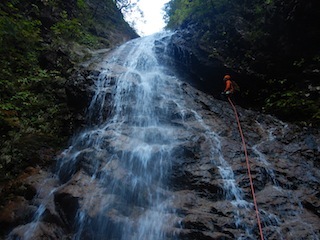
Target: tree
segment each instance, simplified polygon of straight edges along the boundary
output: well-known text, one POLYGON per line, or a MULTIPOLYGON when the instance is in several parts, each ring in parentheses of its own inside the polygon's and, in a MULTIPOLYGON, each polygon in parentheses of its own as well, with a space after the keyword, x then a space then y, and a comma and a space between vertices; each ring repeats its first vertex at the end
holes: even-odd
POLYGON ((127 12, 133 11, 132 10, 137 8, 137 5, 140 0, 114 0, 115 3, 118 8, 122 13, 127 12))
POLYGON ((116 5, 121 12, 123 14, 125 19, 132 28, 135 29, 135 26, 138 21, 142 21, 140 20, 143 19, 143 13, 141 9, 139 8, 138 4, 140 0, 114 0, 116 5))

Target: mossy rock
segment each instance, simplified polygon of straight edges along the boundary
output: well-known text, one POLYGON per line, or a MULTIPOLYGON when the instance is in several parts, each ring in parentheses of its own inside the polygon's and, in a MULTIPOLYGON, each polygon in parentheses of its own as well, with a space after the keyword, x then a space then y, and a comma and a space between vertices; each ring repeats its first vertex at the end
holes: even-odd
POLYGON ((1 177, 0 182, 6 181, 16 176, 28 167, 32 166, 32 167, 36 166, 51 167, 54 161, 55 156, 65 142, 65 140, 54 136, 36 133, 30 133, 21 135, 17 134, 13 137, 15 139, 12 141, 8 141, 3 144, 2 151, 0 158, 0 169, 1 177))

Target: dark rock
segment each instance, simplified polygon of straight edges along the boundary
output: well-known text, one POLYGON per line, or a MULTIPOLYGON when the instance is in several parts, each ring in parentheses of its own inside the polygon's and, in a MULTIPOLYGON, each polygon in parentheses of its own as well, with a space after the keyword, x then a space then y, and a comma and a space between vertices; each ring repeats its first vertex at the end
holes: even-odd
POLYGON ((39 222, 36 227, 31 223, 15 228, 10 234, 9 237, 11 239, 22 239, 25 237, 25 233, 29 231, 27 230, 33 229, 33 235, 35 239, 43 239, 44 236, 47 236, 44 238, 51 239, 70 239, 72 238, 68 236, 68 233, 58 226, 54 224, 42 222, 39 222))
MULTIPOLYGON (((78 234, 80 238, 111 239, 131 239, 127 234, 137 234, 138 230, 148 224, 154 224, 152 231, 162 231, 148 233, 151 240, 155 236, 169 239, 258 239, 259 233, 247 165, 243 150, 242 142, 233 110, 228 102, 219 100, 198 90, 187 83, 169 86, 166 92, 183 99, 185 106, 182 110, 179 101, 174 101, 155 93, 157 106, 151 106, 153 113, 160 114, 157 128, 151 124, 140 134, 141 129, 145 126, 131 114, 134 108, 132 102, 125 102, 121 111, 121 132, 117 121, 97 126, 92 124, 84 131, 75 136, 71 145, 59 158, 58 165, 60 169, 57 173, 61 179, 40 177, 31 185, 40 190, 40 182, 47 178, 47 183, 33 200, 36 203, 45 203, 43 219, 37 222, 42 228, 36 230, 35 235, 56 239, 64 234, 72 236, 78 234), (155 206, 155 202, 162 206, 155 206), (127 115, 134 117, 128 119, 127 115)), ((271 116, 244 109, 236 105, 247 147, 251 174, 264 234, 268 239, 316 239, 320 232, 319 219, 319 169, 316 163, 319 153, 319 140, 320 134, 318 130, 310 131, 291 124, 285 123, 271 116)), ((94 81, 97 77, 99 72, 83 71, 77 73, 68 86, 72 106, 81 112, 87 100, 92 97, 94 81), (77 107, 77 98, 81 104, 77 107)), ((134 90, 142 83, 139 74, 131 74, 127 80, 134 90)), ((18 237, 29 225, 14 227, 11 234, 18 237)), ((109 76, 118 76, 125 68, 118 66, 109 76)), ((118 84, 111 83, 107 90, 112 92, 118 84)), ((23 208, 32 204, 23 199, 23 208)), ((112 101, 112 94, 105 97, 106 101, 112 101)), ((158 52, 163 45, 157 42, 158 52)))
POLYGON ((20 196, 9 201, 6 205, 2 207, 2 210, 0 215, 0 219, 1 225, 6 226, 6 228, 16 226, 20 224, 22 224, 31 219, 36 210, 36 206, 30 206, 28 205, 28 201, 24 198, 20 196))
POLYGON ((66 83, 65 86, 67 97, 68 105, 72 110, 74 117, 73 117, 76 128, 78 128, 84 124, 86 120, 85 117, 85 113, 89 103, 90 103, 91 99, 94 94, 94 83, 98 78, 98 71, 79 70, 74 73, 66 83))
MULTIPOLYGON (((232 70, 225 67, 221 59, 208 57, 208 53, 199 47, 194 41, 194 37, 196 26, 191 25, 186 29, 176 32, 171 39, 166 53, 172 58, 163 62, 167 61, 176 71, 179 74, 189 83, 205 92, 218 96, 223 88, 222 76, 223 76, 228 72, 233 73, 232 70)), ((156 44, 157 52, 163 55, 163 49, 161 49, 162 44, 156 44)))
POLYGON ((72 76, 66 83, 66 90, 68 99, 68 103, 70 107, 74 108, 78 111, 80 111, 87 107, 87 106, 90 101, 90 100, 94 93, 93 84, 94 86, 94 81, 97 80, 97 74, 98 73, 85 70, 82 70, 75 72, 72 76))
POLYGON ((61 218, 69 228, 73 227, 76 215, 79 209, 79 203, 78 198, 74 197, 69 194, 65 193, 56 193, 54 197, 55 205, 59 214, 61 218))

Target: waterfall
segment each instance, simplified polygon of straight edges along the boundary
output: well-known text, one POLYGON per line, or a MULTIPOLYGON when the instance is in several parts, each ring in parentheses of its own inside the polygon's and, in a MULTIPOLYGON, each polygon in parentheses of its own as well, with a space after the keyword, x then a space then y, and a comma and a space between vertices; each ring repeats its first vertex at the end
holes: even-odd
MULTIPOLYGON (((47 176, 32 203, 37 207, 31 222, 18 226, 8 235, 8 239, 50 239, 145 240, 184 239, 257 239, 258 234, 254 216, 254 211, 242 156, 241 146, 233 113, 228 104, 203 93, 182 81, 170 61, 170 49, 168 45, 172 32, 164 32, 130 41, 113 50, 99 66, 101 73, 94 83, 95 91, 86 113, 87 126, 73 137, 69 147, 58 156, 55 174, 47 176)), ((259 169, 267 175, 266 178, 272 187, 264 189, 271 197, 283 190, 282 201, 274 207, 266 200, 259 210, 266 235, 273 239, 286 239, 286 228, 294 232, 294 227, 287 227, 284 222, 286 218, 292 222, 294 217, 299 219, 301 232, 309 231, 316 240, 317 230, 312 223, 313 218, 306 214, 301 202, 292 190, 283 186, 268 155, 268 150, 263 148, 276 141, 275 131, 290 130, 284 123, 279 122, 268 128, 258 118, 252 120, 255 130, 263 133, 249 143, 252 158, 257 165, 254 169, 256 176, 259 169), (288 207, 284 202, 289 197, 293 207, 288 207)), ((309 173, 311 179, 316 182, 315 173, 309 173)))
MULTIPOLYGON (((88 220, 88 209, 81 209, 77 214, 78 221, 75 239, 81 239, 88 234, 93 238, 101 239, 105 237, 109 239, 163 239, 165 230, 161 227, 161 222, 166 221, 167 201, 171 200, 167 192, 167 179, 171 169, 170 162, 172 145, 176 142, 173 132, 173 128, 164 121, 166 108, 162 106, 160 110, 159 101, 166 98, 169 102, 173 97, 167 90, 174 87, 175 81, 165 74, 154 53, 154 38, 145 38, 132 41, 118 48, 105 64, 106 70, 101 74, 96 84, 96 92, 90 105, 88 111, 89 118, 98 117, 98 126, 84 132, 75 140, 72 148, 67 150, 66 155, 78 155, 82 151, 89 151, 90 164, 94 166, 91 173, 92 179, 98 178, 98 184, 102 186, 106 192, 104 197, 97 201, 95 195, 87 199, 86 206, 99 205, 99 216, 93 223, 88 220), (104 107, 107 92, 112 94, 112 103, 109 118, 104 122, 103 117, 104 107), (120 73, 116 76, 114 86, 109 85, 112 80, 109 76, 120 70, 120 73), (113 211, 120 213, 123 217, 120 221, 112 218, 113 211), (106 147, 106 141, 110 143, 106 147), (77 148, 80 143, 81 149, 77 148)), ((66 171, 65 166, 73 157, 61 160, 60 167, 66 171)))

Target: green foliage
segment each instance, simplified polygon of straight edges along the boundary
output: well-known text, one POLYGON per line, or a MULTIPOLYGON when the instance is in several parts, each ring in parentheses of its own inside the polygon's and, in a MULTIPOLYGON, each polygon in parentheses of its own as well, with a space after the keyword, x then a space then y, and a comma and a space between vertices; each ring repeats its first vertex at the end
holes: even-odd
POLYGON ((310 98, 310 94, 303 91, 289 90, 282 93, 275 93, 271 95, 266 101, 266 105, 265 106, 267 110, 277 113, 282 117, 287 120, 293 121, 298 123, 306 121, 306 118, 312 118, 307 120, 310 122, 310 120, 316 124, 320 122, 320 118, 319 101, 315 101, 314 99, 310 98))
POLYGON ((167 23, 167 27, 170 28, 174 28, 180 25, 187 19, 199 11, 208 9, 204 7, 208 2, 209 1, 201 1, 197 0, 193 1, 185 0, 176 0, 174 1, 170 1, 166 6, 166 12, 167 16, 169 19, 167 23))
MULTIPOLYGON (((48 97, 43 97, 46 95, 46 91, 39 92, 40 88, 42 88, 45 83, 47 84, 55 78, 59 77, 56 72, 48 72, 45 70, 41 70, 28 77, 22 77, 17 79, 17 85, 15 88, 15 92, 12 93, 10 97, 3 100, 0 105, 0 111, 3 112, 7 110, 12 110, 16 112, 16 115, 22 117, 22 116, 27 117, 31 116, 35 114, 41 109, 45 110, 48 106, 48 97)), ((49 100, 54 100, 53 98, 49 100)))
POLYGON ((226 11, 226 9, 233 9, 234 5, 230 0, 195 0, 191 1, 187 0, 172 0, 167 3, 165 8, 166 12, 167 24, 167 28, 175 28, 181 25, 183 22, 191 20, 201 21, 205 25, 209 25, 213 23, 218 16, 218 14, 224 14, 226 11))
POLYGON ((30 160, 34 161, 34 154, 39 149, 31 150, 25 147, 26 143, 21 146, 15 144, 22 142, 21 136, 27 134, 40 134, 46 137, 51 137, 51 145, 58 144, 65 140, 65 134, 60 133, 63 126, 64 128, 62 119, 68 117, 65 103, 59 103, 59 97, 64 93, 58 93, 63 91, 64 79, 60 77, 60 73, 55 71, 39 70, 31 76, 21 77, 16 80, 17 84, 14 92, 0 103, 1 141, 0 168, 1 175, 0 181, 4 178, 9 177, 13 174, 18 173, 20 168, 22 169, 31 164, 30 160), (29 151, 30 158, 26 158, 26 153, 29 151))
POLYGON ((38 67, 38 58, 40 53, 42 40, 40 33, 41 22, 39 20, 29 19, 18 13, 15 5, 21 1, 15 1, 13 2, 8 2, 2 6, 13 12, 13 14, 9 14, 1 10, 3 14, 0 17, 0 46, 0 63, 2 67, 0 69, 0 90, 1 100, 0 104, 1 120, 5 117, 3 113, 7 111, 20 111, 29 104, 25 100, 29 98, 34 100, 34 96, 31 96, 29 91, 23 89, 29 82, 28 78, 34 74, 34 72, 38 67))
POLYGON ((78 19, 74 18, 72 19, 68 19, 67 11, 63 11, 61 14, 61 21, 58 22, 51 27, 52 32, 54 33, 55 37, 60 38, 62 38, 66 40, 79 40, 81 36, 83 33, 82 32, 81 25, 78 19))
POLYGON ((86 9, 87 7, 87 5, 85 1, 83 0, 77 0, 77 4, 78 8, 82 9, 86 9))
POLYGON ((41 22, 37 20, 24 19, 21 15, 16 15, 12 16, 0 16, 0 46, 1 44, 0 53, 0 64, 3 66, 0 71, 0 77, 5 80, 11 72, 22 74, 28 74, 33 71, 33 66, 37 64, 39 46, 42 40, 40 34, 40 30, 41 22))
MULTIPOLYGON (((51 27, 52 33, 53 31, 55 38, 55 42, 56 40, 59 45, 61 42, 61 40, 66 41, 75 41, 81 43, 79 44, 84 44, 87 46, 96 47, 99 43, 98 38, 87 31, 86 31, 81 22, 84 19, 73 18, 68 20, 68 16, 66 12, 65 11, 61 13, 61 21, 58 22, 51 27)), ((81 8, 85 9, 86 7, 85 3, 82 1, 78 2, 78 6, 80 4, 81 8)), ((87 20, 85 25, 91 26, 93 23, 94 25, 93 21, 87 20)))
MULTIPOLYGON (((43 88, 44 84, 49 86, 62 74, 57 72, 43 69, 39 66, 39 58, 45 48, 41 34, 42 24, 39 20, 26 15, 27 12, 34 14, 38 8, 34 5, 26 4, 21 0, 14 1, 5 1, 0 4, 0 46, 0 62, 1 66, 0 71, 0 94, 1 98, 0 107, 0 131, 1 137, 0 172, 3 177, 12 175, 12 166, 17 169, 30 163, 22 163, 22 157, 18 150, 12 146, 13 141, 18 141, 21 132, 40 132, 44 134, 56 134, 60 131, 54 125, 52 118, 58 118, 58 111, 61 115, 61 107, 57 108, 55 94, 46 92, 43 88), (25 8, 27 5, 28 11, 25 8)), ((64 88, 61 82, 60 88, 64 88)))
POLYGON ((82 44, 87 45, 85 46, 95 47, 99 45, 99 39, 98 37, 93 35, 89 33, 83 33, 81 39, 78 41, 82 44))
POLYGON ((45 139, 45 148, 51 148, 62 144, 70 133, 72 125, 71 116, 67 107, 64 84, 74 66, 86 57, 90 57, 86 48, 104 47, 117 39, 117 37, 110 37, 108 33, 113 32, 128 36, 132 33, 127 24, 123 22, 122 16, 117 9, 113 0, 78 0, 74 1, 56 0, 38 0, 34 1, 20 0, 0 0, 0 7, 0 100, 0 181, 17 173, 27 166, 39 164, 35 158, 45 139), (33 136, 31 139, 24 136, 33 136))
POLYGON ((318 43, 320 39, 320 31, 318 24, 318 1, 304 1, 258 0, 242 1, 220 0, 171 0, 166 6, 167 28, 173 29, 181 27, 185 28, 189 25, 194 27, 188 29, 193 35, 193 44, 204 50, 208 58, 218 58, 224 61, 225 65, 246 78, 240 85, 245 85, 247 89, 242 88, 248 106, 252 105, 267 109, 269 113, 275 113, 279 116, 283 116, 288 120, 292 120, 289 116, 295 112, 303 112, 298 119, 319 125, 319 91, 308 91, 308 85, 317 86, 319 78, 317 74, 320 62, 318 43))

